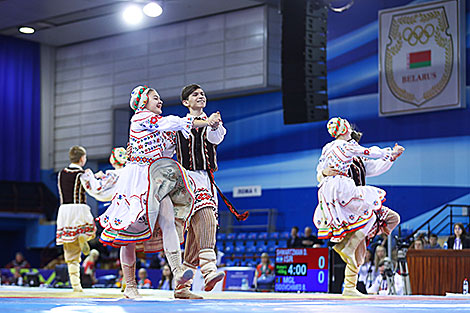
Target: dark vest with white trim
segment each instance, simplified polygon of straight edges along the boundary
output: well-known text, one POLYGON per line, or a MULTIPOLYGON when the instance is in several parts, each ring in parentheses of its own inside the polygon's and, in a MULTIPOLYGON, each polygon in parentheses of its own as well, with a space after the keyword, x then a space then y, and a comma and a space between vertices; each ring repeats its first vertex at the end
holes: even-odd
POLYGON ((191 171, 200 170, 204 170, 217 171, 217 165, 216 156, 217 145, 210 143, 207 139, 207 135, 208 127, 204 127, 202 128, 192 129, 189 137, 186 139, 180 131, 177 132, 177 142, 176 149, 178 162, 186 169, 191 171))
POLYGON ((59 191, 61 202, 61 204, 86 204, 86 194, 85 190, 80 181, 80 177, 84 172, 84 170, 77 168, 66 167, 59 173, 58 180, 59 191))
POLYGON ((366 176, 366 172, 364 163, 360 157, 353 157, 353 162, 350 167, 348 173, 349 177, 353 179, 357 187, 358 186, 365 186, 366 184, 365 180, 366 176))

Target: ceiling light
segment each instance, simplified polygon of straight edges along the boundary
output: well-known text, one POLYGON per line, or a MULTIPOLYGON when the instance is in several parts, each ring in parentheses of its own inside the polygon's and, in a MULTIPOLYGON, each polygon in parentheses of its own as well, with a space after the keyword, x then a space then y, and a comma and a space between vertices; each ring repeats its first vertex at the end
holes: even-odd
POLYGON ((19 28, 19 32, 23 33, 24 34, 33 34, 35 31, 35 29, 31 27, 25 26, 23 26, 19 28))
POLYGON ((122 16, 125 21, 129 24, 136 24, 140 23, 143 17, 142 11, 140 7, 136 5, 131 5, 126 8, 123 12, 122 16))
POLYGON ((150 17, 156 17, 161 15, 163 11, 162 7, 157 3, 155 2, 150 2, 143 7, 143 10, 144 14, 150 17))

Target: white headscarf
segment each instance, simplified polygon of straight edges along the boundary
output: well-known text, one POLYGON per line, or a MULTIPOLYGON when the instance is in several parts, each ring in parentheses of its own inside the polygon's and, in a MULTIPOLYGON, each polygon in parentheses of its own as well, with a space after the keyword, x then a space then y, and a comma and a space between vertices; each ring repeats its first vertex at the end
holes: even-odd
POLYGON ((334 117, 329 120, 327 124, 327 128, 329 133, 332 137, 336 138, 347 133, 351 128, 351 127, 348 121, 339 117, 334 117))
POLYGON ((126 163, 127 157, 126 153, 126 149, 122 147, 116 147, 118 148, 113 148, 110 156, 109 160, 112 165, 116 164, 122 166, 126 163))

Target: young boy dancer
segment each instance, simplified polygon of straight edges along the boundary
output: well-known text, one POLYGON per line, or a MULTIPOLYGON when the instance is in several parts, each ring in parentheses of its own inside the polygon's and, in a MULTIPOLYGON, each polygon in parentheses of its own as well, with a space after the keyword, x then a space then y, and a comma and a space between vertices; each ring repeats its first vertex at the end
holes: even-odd
POLYGON ((319 239, 329 239, 333 242, 339 243, 334 248, 346 263, 344 296, 362 296, 356 288, 358 268, 363 260, 362 253, 358 252, 365 243, 365 239, 375 224, 376 220, 375 212, 379 211, 382 207, 382 203, 385 199, 385 192, 381 189, 370 186, 356 186, 354 180, 348 176, 348 172, 353 162, 354 157, 361 157, 386 160, 395 159, 402 152, 401 147, 396 146, 393 150, 389 148, 383 149, 376 147, 366 148, 362 147, 355 141, 351 139, 352 130, 348 121, 340 118, 332 118, 328 123, 327 127, 330 135, 336 139, 324 146, 317 168, 317 177, 321 180, 318 193, 319 203, 314 215, 314 222, 319 231, 319 239), (323 170, 329 167, 337 171, 337 175, 322 177, 323 170))
MULTIPOLYGON (((203 128, 193 129, 188 137, 183 136, 182 132, 177 132, 177 154, 178 160, 184 167, 195 184, 195 205, 189 226, 185 246, 183 266, 194 271, 199 265, 205 281, 205 291, 211 291, 217 282, 221 281, 224 277, 224 272, 217 272, 215 247, 216 241, 218 206, 217 191, 213 183, 212 173, 217 170, 217 146, 223 141, 226 131, 222 124, 220 113, 218 112, 211 115, 216 117, 216 121, 203 128)), ((188 108, 189 112, 186 116, 194 119, 207 120, 208 118, 204 111, 207 99, 204 92, 198 84, 192 84, 182 88, 181 97, 182 104, 188 108)), ((202 299, 202 297, 190 292, 191 280, 186 283, 177 285, 174 294, 175 298, 190 299, 202 299)))
POLYGON ((104 229, 99 240, 103 243, 116 247, 121 247, 120 256, 123 273, 126 283, 125 296, 129 298, 139 298, 135 276, 136 258, 135 254, 137 244, 144 244, 144 251, 151 252, 158 250, 154 242, 160 240, 163 236, 163 245, 167 259, 172 270, 176 281, 181 284, 192 278, 192 271, 183 271, 181 259, 180 240, 175 224, 175 217, 181 217, 186 218, 191 212, 193 201, 193 194, 183 168, 173 160, 169 159, 174 153, 174 147, 176 140, 175 131, 180 131, 188 137, 192 127, 203 127, 214 122, 213 118, 208 121, 196 121, 190 117, 181 118, 176 116, 161 116, 163 102, 155 89, 144 86, 138 86, 131 93, 130 107, 136 112, 131 120, 130 133, 130 156, 121 174, 116 187, 116 193, 107 211, 99 217, 100 223, 104 229), (177 208, 173 203, 170 193, 178 179, 184 181, 173 196, 186 204, 177 208), (162 234, 158 234, 157 227, 160 227, 162 234))
POLYGON ((71 164, 58 173, 58 186, 61 204, 58 211, 57 224, 56 245, 63 245, 64 251, 64 257, 67 264, 71 284, 75 292, 83 292, 80 281, 80 256, 82 252, 86 255, 91 251, 87 242, 95 237, 96 229, 93 217, 90 211, 90 207, 86 203, 86 196, 85 191, 80 181, 80 177, 84 172, 83 167, 86 163, 86 150, 80 146, 72 146, 69 151, 69 157, 71 164))

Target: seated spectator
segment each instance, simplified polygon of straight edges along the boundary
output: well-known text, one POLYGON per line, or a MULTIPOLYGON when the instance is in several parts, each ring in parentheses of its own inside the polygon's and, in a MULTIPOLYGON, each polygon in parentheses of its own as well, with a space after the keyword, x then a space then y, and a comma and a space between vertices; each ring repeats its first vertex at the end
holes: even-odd
POLYGON ((97 249, 92 249, 89 254, 85 259, 82 265, 84 268, 84 274, 94 285, 97 281, 96 276, 96 265, 100 254, 97 249))
POLYGON ((297 226, 293 226, 291 230, 291 236, 288 241, 287 243, 287 247, 290 248, 303 248, 302 241, 300 237, 298 235, 299 228, 297 226))
POLYGON ((425 249, 441 249, 441 247, 438 242, 438 236, 435 234, 431 234, 429 238, 429 244, 425 246, 425 249))
POLYGON ((138 284, 138 288, 141 289, 150 289, 152 286, 152 282, 148 278, 148 274, 146 269, 144 268, 140 268, 138 272, 138 278, 139 276, 138 284))
POLYGON ((366 250, 366 254, 364 262, 360 267, 359 270, 359 274, 357 286, 357 289, 364 294, 367 294, 367 288, 370 288, 375 280, 377 278, 378 274, 372 261, 372 253, 370 250, 366 250))
POLYGON ((165 290, 173 290, 173 275, 168 265, 164 265, 162 271, 162 277, 159 283, 158 289, 165 290))
POLYGON ((16 269, 30 268, 30 265, 28 261, 26 260, 21 252, 17 252, 15 256, 15 259, 13 260, 4 267, 7 268, 18 268, 16 269))
POLYGON ((449 237, 447 241, 447 245, 448 249, 458 250, 465 249, 469 249, 470 247, 470 239, 468 238, 463 224, 457 222, 454 226, 454 235, 449 237))
MULTIPOLYGON (((375 249, 374 260, 374 265, 378 264, 387 256, 385 247, 381 245, 377 245, 375 249)), ((374 275, 375 277, 379 275, 378 270, 379 270, 377 265, 374 270, 374 275)))
MULTIPOLYGON (((385 269, 387 268, 393 270, 392 260, 388 258, 384 258, 378 265, 380 275, 376 278, 371 287, 367 288, 367 293, 370 294, 386 295, 390 294, 389 291, 390 286, 387 281, 386 273, 385 269)), ((396 295, 403 295, 403 291, 404 285, 402 277, 398 273, 394 272, 393 277, 396 295)))
MULTIPOLYGON (((257 265, 253 284, 257 289, 259 285, 264 285, 262 286, 270 285, 274 283, 275 274, 274 272, 274 268, 270 263, 269 255, 266 253, 262 253, 261 258, 261 263, 257 265)), ((267 289, 271 289, 273 288, 269 288, 267 289)), ((261 288, 264 289, 266 288, 261 288)))
POLYGON ((423 249, 427 244, 428 246, 429 242, 427 238, 426 233, 421 233, 417 236, 418 237, 416 238, 421 240, 423 244, 423 249))
POLYGON ((10 277, 10 283, 11 285, 22 286, 24 285, 23 280, 23 279, 22 275, 20 271, 21 269, 18 267, 16 267, 13 274, 14 275, 11 279, 10 277))
POLYGON ((65 264, 64 255, 62 254, 56 258, 50 261, 44 268, 45 269, 54 270, 56 266, 61 264, 65 264))
POLYGON ((410 249, 419 250, 423 250, 424 248, 424 244, 423 240, 418 238, 419 239, 417 239, 411 244, 410 249))
POLYGON ((318 237, 312 234, 312 228, 307 226, 304 230, 304 236, 301 238, 303 247, 308 248, 319 248, 323 244, 323 240, 318 239, 318 237))

